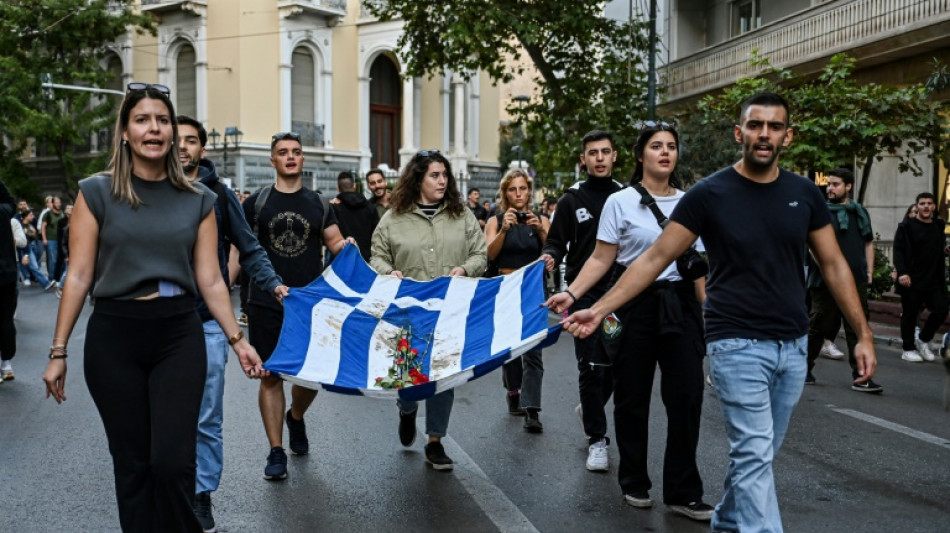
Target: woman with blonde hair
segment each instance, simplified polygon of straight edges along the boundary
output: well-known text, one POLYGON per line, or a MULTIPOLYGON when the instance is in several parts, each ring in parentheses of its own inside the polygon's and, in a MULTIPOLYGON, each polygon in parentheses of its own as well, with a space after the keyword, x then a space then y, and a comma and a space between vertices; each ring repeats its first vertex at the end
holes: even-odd
MULTIPOLYGON (((497 265, 499 274, 508 274, 538 259, 550 228, 550 221, 537 215, 530 210, 532 189, 532 179, 521 169, 512 169, 505 174, 500 183, 498 213, 489 219, 485 228, 488 260, 497 265)), ((543 431, 543 426, 539 419, 541 408, 541 391, 543 367, 540 349, 533 349, 503 365, 502 376, 507 393, 508 413, 515 416, 525 415, 524 430, 537 434, 543 431)))
POLYGON ((206 373, 206 354, 202 323, 196 311, 195 297, 200 293, 236 351, 247 377, 260 377, 264 372, 255 350, 243 338, 232 311, 227 287, 218 267, 216 224, 213 209, 215 194, 199 183, 188 182, 177 155, 178 142, 175 115, 167 86, 130 83, 117 118, 110 170, 82 181, 70 224, 70 262, 44 378, 47 394, 60 403, 65 400, 67 344, 89 290, 97 301, 87 326, 83 361, 86 382, 104 425, 114 465, 115 488, 122 531, 202 531, 193 511, 196 463, 195 454, 198 417, 206 373))

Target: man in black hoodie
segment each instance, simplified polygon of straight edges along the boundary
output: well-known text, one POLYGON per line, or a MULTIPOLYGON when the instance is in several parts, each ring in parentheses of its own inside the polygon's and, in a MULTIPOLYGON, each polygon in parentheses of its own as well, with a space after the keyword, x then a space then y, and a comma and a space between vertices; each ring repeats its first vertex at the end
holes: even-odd
POLYGON ((339 194, 331 202, 341 233, 345 237, 353 237, 356 241, 363 259, 369 262, 372 235, 379 221, 379 217, 376 207, 361 194, 357 192, 355 178, 350 172, 344 171, 339 174, 337 179, 339 194))
MULTIPOLYGON (((552 271, 567 254, 566 281, 572 282, 594 250, 601 211, 608 197, 623 187, 611 177, 617 155, 611 133, 594 129, 582 139, 580 160, 587 174, 587 179, 572 186, 558 201, 546 242, 542 250, 541 258, 545 260, 547 270, 552 271)), ((607 448, 610 440, 606 437, 607 421, 604 407, 613 390, 609 364, 600 345, 599 333, 583 339, 574 338, 576 358, 578 362, 580 403, 575 411, 580 417, 588 440, 589 450, 586 468, 591 471, 608 471, 607 448)), ((588 308, 606 292, 610 273, 571 306, 570 312, 588 308)))
MULTIPOLYGON (((228 269, 228 260, 232 245, 239 251, 241 268, 245 270, 252 281, 279 300, 288 294, 288 289, 275 272, 265 251, 258 242, 246 220, 240 202, 234 192, 219 181, 213 162, 204 158, 207 133, 202 125, 190 117, 178 115, 179 155, 185 173, 191 181, 198 180, 218 195, 214 207, 218 231, 218 255, 221 272, 228 285, 232 282, 228 269)), ((212 513, 210 493, 217 489, 222 471, 223 450, 222 429, 224 374, 230 342, 210 313, 203 299, 199 296, 195 305, 203 322, 207 353, 207 374, 198 427, 195 513, 205 531, 216 531, 212 513)))
MULTIPOLYGON (((16 330, 14 322, 14 315, 16 310, 18 294, 18 265, 16 249, 10 220, 14 215, 16 204, 15 200, 5 185, 0 181, 0 358, 3 362, 3 367, 10 368, 10 361, 14 357, 16 350, 16 330)), ((11 380, 13 373, 11 368, 9 374, 11 380)))
POLYGON ((946 221, 934 216, 936 208, 935 196, 927 191, 916 195, 917 214, 915 218, 907 218, 899 224, 894 239, 894 264, 897 271, 897 291, 901 296, 902 309, 901 330, 903 349, 902 360, 910 362, 933 361, 935 356, 929 345, 937 330, 948 315, 948 299, 946 287, 946 270, 944 262, 945 231, 946 221), (915 332, 919 314, 924 306, 931 312, 917 336, 915 332))

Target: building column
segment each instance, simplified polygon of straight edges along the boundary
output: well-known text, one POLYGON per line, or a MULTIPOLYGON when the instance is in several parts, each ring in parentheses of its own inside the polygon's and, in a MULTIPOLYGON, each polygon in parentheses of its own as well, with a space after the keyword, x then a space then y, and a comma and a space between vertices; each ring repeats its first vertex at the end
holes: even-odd
POLYGON ((370 78, 367 76, 358 78, 359 92, 359 122, 360 172, 363 176, 371 167, 372 163, 370 145, 370 78))
POLYGON ((415 144, 415 126, 414 122, 415 114, 414 108, 415 102, 414 79, 411 77, 403 79, 402 98, 402 115, 401 119, 402 123, 401 133, 402 139, 402 145, 399 151, 400 157, 399 170, 404 169, 417 151, 415 144))
POLYGON ((323 105, 319 108, 319 112, 323 120, 325 148, 329 149, 332 148, 332 113, 333 109, 332 100, 332 72, 328 70, 324 70, 321 74, 322 78, 322 89, 319 98, 323 105))
POLYGON ((467 173, 467 168, 468 156, 466 152, 465 139, 466 124, 465 119, 465 100, 464 87, 465 83, 461 76, 454 74, 452 80, 452 93, 450 97, 454 98, 454 130, 453 132, 455 141, 453 152, 450 159, 456 175, 461 176, 467 173))
POLYGON ((292 95, 291 91, 292 83, 292 71, 293 65, 289 62, 279 64, 279 83, 280 105, 280 131, 292 131, 292 95))

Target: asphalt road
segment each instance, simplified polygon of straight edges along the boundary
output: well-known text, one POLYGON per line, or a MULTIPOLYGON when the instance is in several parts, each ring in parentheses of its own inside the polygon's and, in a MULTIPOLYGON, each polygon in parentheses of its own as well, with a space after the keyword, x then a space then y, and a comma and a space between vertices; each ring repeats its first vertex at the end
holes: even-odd
MULTIPOLYGON (((244 378, 232 357, 227 376, 225 419, 225 468, 221 487, 213 496, 215 516, 222 531, 231 532, 514 532, 639 531, 692 533, 710 530, 708 526, 671 513, 661 502, 661 475, 665 422, 661 401, 655 390, 650 465, 655 506, 651 511, 625 506, 616 482, 616 449, 610 448, 611 470, 606 475, 585 471, 586 448, 573 409, 577 403, 576 368, 570 337, 565 336, 545 353, 543 435, 525 434, 520 419, 507 415, 501 377, 497 372, 458 389, 446 449, 457 465, 452 473, 435 472, 425 466, 420 437, 409 450, 398 443, 396 407, 392 402, 321 393, 307 416, 312 451, 309 456, 289 458, 289 478, 279 483, 261 479, 268 449, 258 413, 255 383, 244 378)), ((950 414, 942 408, 947 375, 942 365, 902 363, 897 350, 880 344, 878 380, 886 390, 879 396, 850 391, 847 362, 821 359, 816 370, 817 385, 806 387, 775 469, 784 525, 789 532, 893 531, 908 532, 948 531, 950 483, 950 414)), ((20 532, 49 531, 85 532, 118 531, 110 458, 102 426, 83 381, 81 352, 88 306, 72 337, 66 403, 59 406, 45 398, 41 377, 46 360, 58 300, 34 287, 22 291, 17 319, 19 352, 14 362, 17 380, 0 384, 0 531, 20 532)), ((715 392, 707 390, 698 460, 709 504, 719 501, 727 460, 727 445, 715 392)))

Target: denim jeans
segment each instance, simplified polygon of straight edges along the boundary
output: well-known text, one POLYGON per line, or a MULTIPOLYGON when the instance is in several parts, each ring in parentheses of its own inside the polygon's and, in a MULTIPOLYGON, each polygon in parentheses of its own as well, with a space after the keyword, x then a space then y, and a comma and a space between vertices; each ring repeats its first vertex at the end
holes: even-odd
POLYGON ((31 248, 29 254, 29 265, 24 268, 20 262, 21 269, 26 271, 24 274, 24 279, 29 279, 31 274, 33 276, 43 289, 48 285, 50 280, 39 270, 39 262, 35 254, 31 248))
POLYGON ((203 323, 204 336, 207 353, 207 372, 198 420, 196 493, 217 490, 220 481, 223 464, 223 451, 222 428, 225 371, 229 350, 228 341, 222 329, 216 321, 212 320, 203 323))
POLYGON ((58 257, 59 253, 58 242, 57 240, 48 240, 46 248, 47 264, 47 277, 54 279, 57 271, 58 257))
POLYGON ((520 408, 541 410, 541 392, 543 373, 542 351, 538 349, 532 349, 503 365, 502 372, 503 383, 507 391, 520 391, 520 408))
POLYGON ((782 443, 793 411, 802 393, 807 366, 806 356, 807 336, 787 341, 778 341, 743 339, 720 339, 707 344, 711 376, 719 397, 730 447, 730 461, 724 484, 723 500, 717 505, 711 523, 713 531, 750 533, 761 532, 778 533, 783 531, 774 482, 772 463, 782 443))
MULTIPOLYGON (((426 428, 425 433, 430 436, 439 437, 444 437, 447 433, 447 429, 454 401, 454 389, 450 389, 439 393, 432 397, 425 400, 426 406, 426 428)), ((400 399, 396 401, 401 414, 408 414, 417 411, 419 402, 400 399)))

